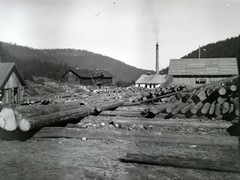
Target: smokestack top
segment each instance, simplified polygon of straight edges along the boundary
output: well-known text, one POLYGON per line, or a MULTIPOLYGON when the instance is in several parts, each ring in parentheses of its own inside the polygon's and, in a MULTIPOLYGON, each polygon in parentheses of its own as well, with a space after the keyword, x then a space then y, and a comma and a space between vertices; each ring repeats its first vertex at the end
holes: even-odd
POLYGON ((158 43, 156 43, 156 73, 158 76, 159 72, 159 55, 158 52, 159 54, 158 50, 159 52, 158 43))

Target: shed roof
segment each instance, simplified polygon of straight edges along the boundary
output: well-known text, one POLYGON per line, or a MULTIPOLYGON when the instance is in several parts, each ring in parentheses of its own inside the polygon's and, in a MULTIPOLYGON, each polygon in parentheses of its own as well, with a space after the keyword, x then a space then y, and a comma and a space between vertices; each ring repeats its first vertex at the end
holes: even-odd
POLYGON ((107 71, 103 70, 97 70, 99 69, 95 70, 81 69, 70 69, 70 70, 66 72, 63 76, 64 76, 70 71, 71 71, 78 76, 84 78, 92 78, 90 77, 94 78, 101 77, 99 76, 103 75, 103 77, 107 77, 109 78, 113 77, 113 75, 107 71))
POLYGON ((8 79, 12 73, 12 72, 16 72, 15 73, 19 80, 22 85, 22 86, 26 86, 26 84, 14 63, 0 63, 0 88, 4 87, 8 79))
POLYGON ((169 75, 234 75, 238 74, 237 58, 203 58, 201 59, 170 59, 169 75))
POLYGON ((169 80, 169 76, 167 75, 162 75, 154 74, 148 75, 145 74, 141 75, 139 79, 134 83, 139 84, 156 84, 169 83, 168 80, 169 80))

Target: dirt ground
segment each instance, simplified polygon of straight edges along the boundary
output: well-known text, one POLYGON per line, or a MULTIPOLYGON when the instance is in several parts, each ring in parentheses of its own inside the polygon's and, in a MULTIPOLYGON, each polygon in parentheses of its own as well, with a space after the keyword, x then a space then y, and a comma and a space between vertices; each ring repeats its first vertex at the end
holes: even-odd
POLYGON ((224 172, 214 172, 210 171, 189 169, 158 166, 122 163, 118 159, 123 157, 128 153, 142 153, 154 155, 159 155, 159 154, 179 156, 208 158, 214 160, 225 159, 237 163, 239 156, 237 147, 196 146, 196 148, 186 144, 173 144, 141 142, 132 142, 121 140, 110 141, 102 140, 90 140, 82 141, 81 139, 53 138, 38 138, 25 141, 0 141, 0 151, 1 155, 0 172, 0 179, 26 180, 29 179, 100 179, 173 179, 240 179, 240 174, 224 172))

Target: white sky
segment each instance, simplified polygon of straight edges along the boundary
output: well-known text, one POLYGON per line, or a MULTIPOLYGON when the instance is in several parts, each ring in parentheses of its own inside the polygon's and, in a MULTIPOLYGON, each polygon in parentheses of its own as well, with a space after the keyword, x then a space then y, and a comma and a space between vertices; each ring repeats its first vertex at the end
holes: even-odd
POLYGON ((83 49, 111 57, 139 68, 155 70, 155 47, 157 40, 159 44, 160 69, 169 66, 169 59, 180 58, 201 46, 224 39, 240 35, 240 0, 0 0, 0 41, 16 43, 16 44, 36 48, 66 48, 83 49))

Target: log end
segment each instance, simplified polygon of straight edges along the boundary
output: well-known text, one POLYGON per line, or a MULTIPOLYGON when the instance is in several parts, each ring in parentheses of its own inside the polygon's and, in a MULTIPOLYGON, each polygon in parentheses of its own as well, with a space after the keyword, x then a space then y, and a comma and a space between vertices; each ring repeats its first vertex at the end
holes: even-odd
POLYGON ((5 126, 5 121, 4 121, 3 117, 0 116, 0 126, 3 130, 5 126))
POLYGON ((25 132, 29 131, 31 126, 29 122, 25 119, 23 119, 19 122, 19 126, 20 130, 25 132))
POLYGON ((3 108, 1 112, 0 111, 0 115, 2 123, 0 123, 3 127, 2 128, 7 131, 13 131, 17 129, 17 124, 13 110, 9 108, 3 108))

